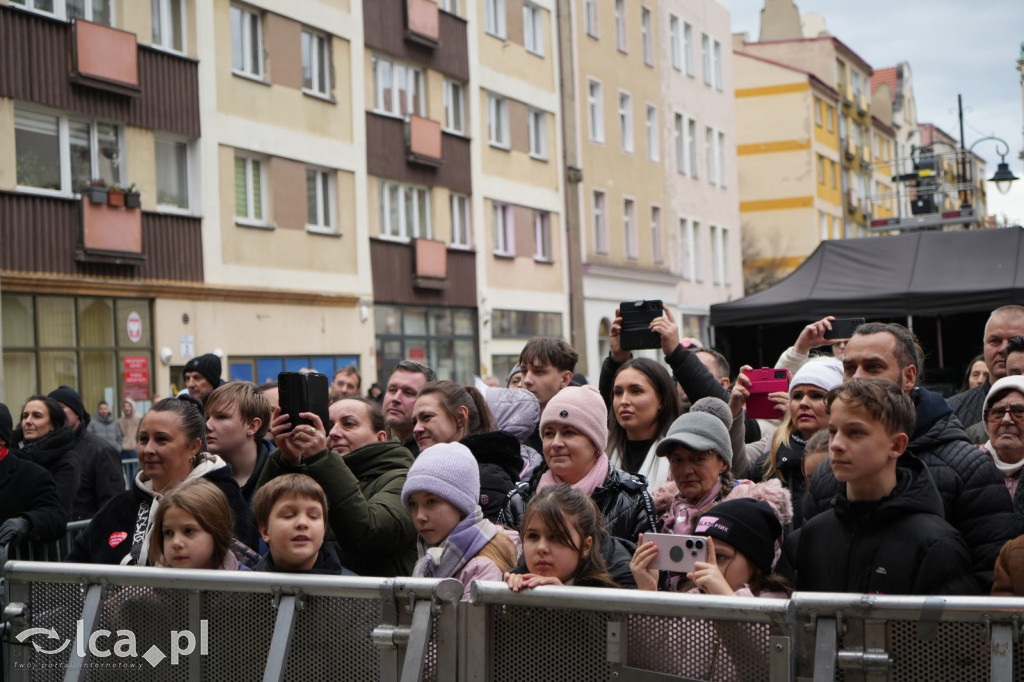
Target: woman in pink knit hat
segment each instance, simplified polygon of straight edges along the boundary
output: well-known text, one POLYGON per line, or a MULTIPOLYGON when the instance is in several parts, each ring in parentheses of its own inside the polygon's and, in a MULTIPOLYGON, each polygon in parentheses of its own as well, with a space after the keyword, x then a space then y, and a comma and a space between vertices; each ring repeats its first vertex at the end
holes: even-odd
POLYGON ((591 497, 603 515, 611 536, 623 542, 608 542, 610 552, 604 552, 614 579, 622 585, 633 586, 634 582, 628 568, 629 557, 625 557, 625 563, 609 556, 617 549, 632 553, 639 533, 655 531, 654 513, 646 482, 642 477, 624 472, 611 464, 605 451, 608 435, 608 411, 599 393, 593 386, 569 387, 564 388, 550 400, 543 411, 540 422, 544 461, 526 482, 519 483, 508 495, 497 523, 518 528, 527 503, 536 492, 555 485, 566 483, 591 497))

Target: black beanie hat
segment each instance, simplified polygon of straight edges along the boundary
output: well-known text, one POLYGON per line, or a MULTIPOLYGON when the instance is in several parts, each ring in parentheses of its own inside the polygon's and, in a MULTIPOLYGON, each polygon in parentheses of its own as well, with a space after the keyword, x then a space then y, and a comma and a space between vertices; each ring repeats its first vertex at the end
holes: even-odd
POLYGON ((221 358, 214 354, 210 353, 193 358, 186 363, 183 372, 183 378, 189 372, 198 372, 215 388, 220 385, 222 369, 221 358))
POLYGON ((13 444, 13 420, 9 408, 4 404, 0 402, 0 439, 10 448, 13 444))
POLYGON ((767 575, 771 573, 775 559, 775 544, 782 534, 781 524, 770 505, 765 502, 751 498, 741 498, 720 502, 702 515, 696 522, 694 534, 707 536, 726 542, 747 558, 750 563, 767 575))
POLYGON ((58 402, 72 410, 78 417, 81 422, 88 423, 90 420, 90 415, 85 409, 80 394, 72 388, 66 385, 62 385, 49 393, 49 397, 53 398, 58 402))

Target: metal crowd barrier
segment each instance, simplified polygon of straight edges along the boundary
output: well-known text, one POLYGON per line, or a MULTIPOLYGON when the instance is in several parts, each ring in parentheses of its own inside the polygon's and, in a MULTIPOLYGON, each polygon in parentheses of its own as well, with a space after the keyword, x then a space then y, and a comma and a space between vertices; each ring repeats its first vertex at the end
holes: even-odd
POLYGON ((12 599, 3 612, 10 651, 5 656, 9 680, 255 680, 456 680, 468 682, 514 680, 657 682, 672 680, 788 681, 799 680, 909 680, 1006 681, 1024 679, 1024 598, 956 597, 903 597, 799 592, 788 600, 754 599, 573 587, 548 587, 512 594, 503 583, 475 582, 470 601, 459 602, 463 587, 455 580, 383 579, 11 562, 5 568, 12 599))
POLYGON ((304 680, 455 680, 456 648, 457 604, 463 589, 459 581, 403 578, 391 579, 216 571, 184 571, 175 569, 24 562, 9 562, 4 569, 11 597, 3 612, 8 626, 6 664, 9 681, 82 680, 304 680))

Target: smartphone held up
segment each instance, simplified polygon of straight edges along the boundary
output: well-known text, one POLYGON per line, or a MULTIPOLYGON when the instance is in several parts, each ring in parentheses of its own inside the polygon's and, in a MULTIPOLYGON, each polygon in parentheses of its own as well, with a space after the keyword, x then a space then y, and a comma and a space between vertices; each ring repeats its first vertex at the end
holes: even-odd
POLYGON ((653 320, 664 315, 663 304, 661 300, 640 300, 620 303, 619 310, 621 321, 620 346, 622 350, 654 349, 662 346, 661 336, 656 332, 650 331, 650 325, 653 320))
POLYGON ((326 375, 318 373, 280 372, 278 376, 280 409, 282 414, 288 414, 293 429, 300 425, 313 425, 310 420, 299 416, 301 412, 313 413, 319 416, 325 429, 329 429, 330 422, 328 409, 329 399, 329 383, 326 375))

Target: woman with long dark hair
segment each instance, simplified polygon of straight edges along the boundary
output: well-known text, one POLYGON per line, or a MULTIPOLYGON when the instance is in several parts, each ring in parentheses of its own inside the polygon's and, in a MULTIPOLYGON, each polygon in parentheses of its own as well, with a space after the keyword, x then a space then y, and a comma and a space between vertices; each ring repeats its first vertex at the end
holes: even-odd
POLYGON ((675 381, 661 364, 646 358, 633 358, 621 365, 614 375, 612 394, 612 417, 609 421, 608 453, 611 463, 625 471, 644 475, 652 488, 668 480, 670 476, 667 460, 656 456, 657 446, 679 413, 679 404, 675 381))

